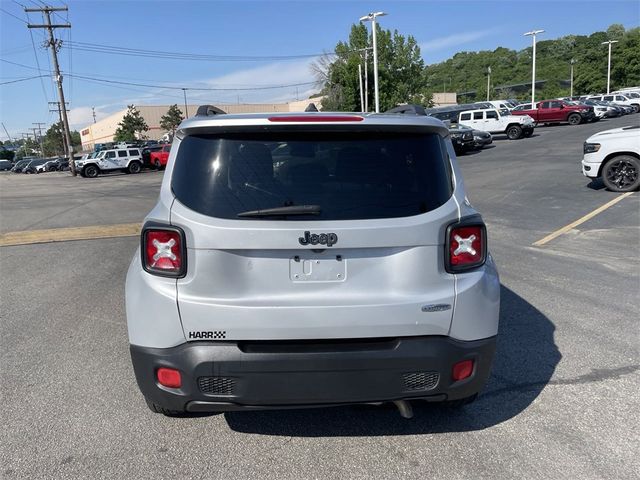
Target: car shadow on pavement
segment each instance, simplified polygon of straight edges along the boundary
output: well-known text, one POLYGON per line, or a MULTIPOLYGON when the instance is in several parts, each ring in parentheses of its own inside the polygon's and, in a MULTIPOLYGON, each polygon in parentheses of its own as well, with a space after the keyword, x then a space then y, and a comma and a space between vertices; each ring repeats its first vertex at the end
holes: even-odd
POLYGON ((476 402, 456 410, 419 401, 412 402, 415 416, 411 419, 403 419, 390 403, 383 406, 348 406, 318 409, 288 410, 253 412, 233 412, 224 414, 230 429, 238 432, 273 435, 308 437, 407 435, 481 430, 501 423, 514 417, 523 411, 535 400, 551 379, 561 355, 554 341, 555 328, 551 320, 524 299, 503 285, 501 289, 501 308, 498 344, 490 379, 484 391, 476 402))
POLYGON ((597 178, 592 180, 587 184, 586 183, 587 188, 594 190, 601 190, 605 188, 605 186, 601 178, 597 178))

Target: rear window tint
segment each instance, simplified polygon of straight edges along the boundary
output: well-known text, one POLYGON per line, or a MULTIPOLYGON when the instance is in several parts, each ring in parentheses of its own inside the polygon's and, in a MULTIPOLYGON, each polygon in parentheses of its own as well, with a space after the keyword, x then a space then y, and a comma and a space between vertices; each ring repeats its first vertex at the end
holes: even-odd
POLYGON ((301 205, 318 205, 322 211, 319 215, 300 215, 257 217, 266 220, 336 220, 390 218, 416 215, 430 211, 444 204, 452 194, 451 174, 444 140, 437 134, 343 132, 339 133, 271 132, 216 135, 195 135, 184 138, 180 143, 172 176, 172 189, 178 200, 192 210, 209 216, 228 219, 243 219, 238 214, 249 211, 301 205))

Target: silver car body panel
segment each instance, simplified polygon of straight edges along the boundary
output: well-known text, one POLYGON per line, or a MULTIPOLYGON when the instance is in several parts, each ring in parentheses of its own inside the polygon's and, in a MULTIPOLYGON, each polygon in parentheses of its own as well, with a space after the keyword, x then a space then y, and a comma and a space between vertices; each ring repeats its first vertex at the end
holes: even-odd
MULTIPOLYGON (((499 282, 492 261, 470 273, 452 275, 444 270, 444 244, 446 227, 462 217, 477 214, 467 199, 447 128, 437 119, 422 116, 365 114, 359 125, 369 127, 394 125, 423 128, 445 137, 452 169, 453 195, 445 204, 427 213, 406 217, 364 220, 314 221, 231 220, 210 217, 191 210, 173 196, 171 180, 176 154, 185 135, 243 126, 273 126, 267 118, 283 114, 197 116, 183 122, 175 137, 161 188, 159 202, 145 220, 169 223, 184 229, 187 241, 187 275, 179 280, 156 277, 143 271, 137 253, 127 277, 127 311, 131 344, 144 346, 169 347, 197 338, 193 332, 223 332, 226 340, 311 339, 392 337, 426 335, 447 335, 463 340, 487 338, 496 335, 498 322, 499 282), (315 252, 298 242, 304 231, 337 233, 337 245, 315 252), (422 308, 429 305, 448 306, 453 308, 422 308)), ((298 117, 304 115, 318 117, 324 114, 285 114, 298 117)), ((322 122, 320 129, 333 123, 322 122)))

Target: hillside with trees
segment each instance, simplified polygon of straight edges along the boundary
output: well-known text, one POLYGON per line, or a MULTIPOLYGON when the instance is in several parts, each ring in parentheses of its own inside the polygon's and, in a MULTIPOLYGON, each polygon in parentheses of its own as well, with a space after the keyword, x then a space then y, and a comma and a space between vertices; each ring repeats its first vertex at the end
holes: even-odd
MULTIPOLYGON (((607 46, 600 43, 609 40, 619 40, 613 45, 611 79, 611 89, 640 85, 640 27, 627 30, 621 25, 616 24, 609 27, 606 32, 596 32, 588 36, 580 35, 571 35, 552 40, 538 38, 536 57, 536 80, 546 80, 537 97, 555 97, 569 94, 570 62, 574 59, 574 94, 586 94, 606 91, 607 59, 607 46)), ((500 47, 493 51, 461 52, 444 62, 426 67, 427 80, 432 91, 441 91, 445 84, 447 91, 465 92, 475 90, 477 100, 486 98, 487 67, 491 67, 491 80, 492 88, 531 82, 532 47, 518 51, 500 47)), ((530 87, 522 89, 513 88, 502 93, 493 90, 491 96, 526 98, 530 93, 530 87)))
MULTIPOLYGON (((433 92, 469 92, 468 100, 484 100, 487 92, 487 68, 491 68, 491 98, 529 98, 531 81, 532 47, 520 51, 499 47, 492 51, 461 52, 441 63, 426 66, 414 37, 410 35, 406 38, 398 33, 378 28, 378 43, 380 62, 380 96, 381 112, 401 102, 417 102, 428 106, 433 92)), ((613 24, 605 31, 595 32, 590 35, 570 35, 555 39, 545 40, 543 36, 538 37, 536 59, 536 81, 545 80, 544 86, 536 86, 537 98, 565 96, 569 94, 571 60, 574 59, 574 95, 606 92, 607 58, 607 46, 600 43, 609 40, 618 40, 613 46, 611 80, 611 89, 640 85, 640 28, 625 29, 621 24, 613 24)), ((364 25, 353 25, 347 42, 339 42, 335 49, 335 55, 325 57, 313 67, 323 87, 322 93, 327 96, 323 104, 324 110, 360 111, 358 64, 364 65, 362 49, 371 44, 371 37, 364 25)), ((371 55, 369 55, 368 69, 369 81, 369 110, 373 112, 373 79, 371 55)))

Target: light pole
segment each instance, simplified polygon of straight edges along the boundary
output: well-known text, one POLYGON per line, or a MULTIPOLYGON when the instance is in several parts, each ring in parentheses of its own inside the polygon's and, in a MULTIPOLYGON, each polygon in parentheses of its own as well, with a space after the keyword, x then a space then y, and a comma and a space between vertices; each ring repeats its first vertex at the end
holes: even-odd
POLYGON ((490 99, 490 84, 491 70, 491 66, 487 67, 487 103, 490 99))
POLYGON ((570 97, 573 97, 573 89, 574 71, 574 64, 576 63, 575 59, 571 59, 570 64, 570 97))
POLYGON ((617 43, 619 42, 614 40, 608 40, 610 41, 602 42, 602 45, 608 44, 608 60, 607 81, 607 94, 611 93, 610 92, 610 78, 611 66, 611 62, 612 44, 617 43))
POLYGON ((533 30, 524 34, 524 36, 532 36, 532 44, 533 48, 532 57, 533 55, 532 64, 532 96, 531 98, 532 108, 535 108, 535 79, 536 57, 536 35, 540 33, 544 33, 544 30, 533 30))
POLYGON ((373 52, 374 72, 374 84, 375 106, 375 112, 379 114, 379 98, 378 75, 378 58, 377 54, 376 31, 376 17, 388 15, 384 12, 373 12, 360 18, 361 22, 367 21, 371 21, 372 31, 373 52))
POLYGON ((362 78, 362 66, 359 62, 358 66, 358 70, 359 88, 360 96, 361 112, 364 112, 365 107, 364 104, 363 83, 362 78))
POLYGON ((187 88, 182 88, 184 96, 185 115, 185 118, 188 118, 189 115, 188 112, 187 95, 186 94, 187 88))

